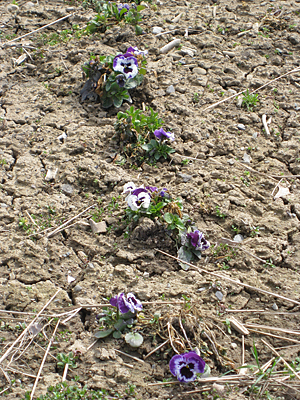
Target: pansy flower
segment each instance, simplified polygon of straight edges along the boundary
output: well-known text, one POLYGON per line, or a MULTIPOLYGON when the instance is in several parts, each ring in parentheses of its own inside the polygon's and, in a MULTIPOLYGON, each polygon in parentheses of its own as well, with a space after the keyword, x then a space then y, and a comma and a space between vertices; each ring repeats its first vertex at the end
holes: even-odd
POLYGON ((209 241, 206 240, 203 233, 198 230, 193 231, 195 232, 187 233, 187 235, 186 235, 189 240, 190 238, 190 242, 193 247, 197 250, 203 251, 208 249, 210 246, 210 245, 209 241))
POLYGON ((204 361, 196 352, 192 351, 187 353, 173 356, 169 364, 170 372, 181 382, 187 383, 196 380, 196 373, 204 373, 205 363, 204 361))
POLYGON ((125 314, 130 311, 131 313, 135 313, 137 311, 141 311, 142 309, 142 303, 135 297, 133 293, 128 293, 126 297, 124 293, 121 293, 116 296, 111 298, 110 300, 110 304, 115 307, 117 307, 122 314, 125 314))
POLYGON ((138 62, 136 58, 130 53, 127 53, 123 55, 121 54, 115 57, 113 61, 113 69, 120 72, 124 75, 126 79, 134 78, 138 73, 138 62))
POLYGON ((122 15, 124 15, 129 11, 130 7, 127 3, 122 3, 118 4, 118 12, 120 13, 124 8, 128 10, 127 11, 123 13, 125 14, 122 15))
POLYGON ((134 211, 138 211, 141 207, 147 209, 149 206, 151 201, 151 197, 147 190, 143 188, 138 188, 134 190, 133 190, 129 196, 127 198, 127 202, 129 207, 134 211))
POLYGON ((175 139, 174 133, 169 132, 165 132, 162 127, 159 129, 154 131, 154 135, 159 139, 161 140, 166 139, 170 139, 168 140, 174 141, 175 139))
POLYGON ((136 185, 132 182, 129 182, 125 184, 123 190, 122 194, 130 193, 134 190, 136 189, 136 185))
POLYGON ((123 74, 120 74, 116 76, 116 81, 117 83, 121 88, 125 86, 126 80, 123 74))
POLYGON ((148 50, 140 51, 142 50, 139 50, 136 46, 134 47, 130 47, 127 49, 127 53, 131 53, 137 56, 140 55, 142 55, 144 57, 148 54, 148 50))
POLYGON ((159 194, 159 196, 164 197, 166 196, 167 188, 162 188, 159 194))

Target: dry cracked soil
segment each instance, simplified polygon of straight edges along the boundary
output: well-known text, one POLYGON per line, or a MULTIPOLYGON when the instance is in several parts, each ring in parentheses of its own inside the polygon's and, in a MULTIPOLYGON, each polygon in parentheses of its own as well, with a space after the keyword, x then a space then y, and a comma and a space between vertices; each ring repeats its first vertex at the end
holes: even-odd
MULTIPOLYGON (((239 368, 243 364, 256 364, 252 352, 255 343, 260 364, 264 365, 275 355, 262 340, 270 344, 290 364, 298 369, 300 350, 299 344, 300 188, 299 122, 300 54, 299 1, 222 0, 212 1, 156 0, 145 4, 140 25, 145 33, 137 36, 132 25, 114 24, 104 31, 85 36, 80 32, 96 14, 91 2, 73 1, 2 1, 0 5, 0 283, 0 391, 3 399, 23 399, 26 391, 31 391, 59 314, 81 308, 78 313, 62 315, 37 386, 36 397, 45 392, 47 387, 61 381, 62 373, 57 364, 56 354, 74 352, 77 356, 77 368, 68 370, 67 381, 78 375, 78 384, 109 391, 112 399, 116 392, 128 399, 245 399, 249 398, 300 399, 296 380, 265 379, 251 392, 252 381, 244 381, 239 368), (81 66, 91 55, 107 55, 125 51, 129 45, 148 50, 147 74, 142 85, 133 92, 133 105, 137 108, 151 106, 164 121, 164 127, 175 133, 174 152, 169 160, 139 167, 118 161, 119 147, 112 139, 118 108, 103 109, 98 102, 80 102, 80 92, 84 83, 81 66), (176 256, 176 247, 161 225, 146 218, 141 220, 126 237, 124 219, 126 205, 122 187, 129 181, 140 184, 163 187, 182 199, 185 210, 212 244, 196 265, 206 273, 194 269, 182 270, 176 261, 158 250, 176 256), (95 341, 101 304, 120 292, 132 292, 145 304, 136 328, 144 335, 144 343, 138 349, 131 348, 124 340, 111 337, 95 341), (211 370, 211 376, 236 375, 235 383, 201 384, 155 384, 173 379, 167 364, 175 351, 189 351, 189 345, 198 348, 211 370), (22 338, 4 354, 59 288, 57 295, 22 338), (173 339, 140 363, 118 351, 141 359, 169 338, 173 339), (233 316, 249 330, 243 335, 228 322, 233 316), (180 40, 179 46, 162 55, 160 49, 175 38, 180 40), (12 40, 68 15, 66 19, 16 41, 12 40), (257 89, 257 104, 242 103, 247 94, 257 89), (52 235, 53 230, 92 206, 88 210, 52 235), (93 233, 89 221, 100 223, 100 233, 93 233), (269 133, 262 121, 265 114, 269 133)), ((284 363, 278 362, 276 372, 284 371, 284 363)), ((119 110, 125 111, 130 105, 125 102, 119 110)))

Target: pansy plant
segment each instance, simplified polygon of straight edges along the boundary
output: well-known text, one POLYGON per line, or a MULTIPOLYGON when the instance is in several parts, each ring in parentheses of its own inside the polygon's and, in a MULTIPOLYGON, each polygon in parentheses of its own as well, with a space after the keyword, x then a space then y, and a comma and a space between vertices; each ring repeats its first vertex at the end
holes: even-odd
MULTIPOLYGON (((160 188, 153 186, 143 186, 137 187, 134 182, 128 182, 124 187, 122 194, 126 195, 126 200, 128 207, 126 210, 127 221, 136 224, 141 217, 147 217, 153 220, 157 220, 161 223, 166 223, 168 235, 173 239, 178 251, 178 257, 181 261, 179 263, 183 269, 188 270, 188 265, 184 262, 190 262, 201 258, 201 253, 209 248, 210 244, 202 232, 195 228, 193 223, 187 214, 182 213, 183 207, 182 203, 179 198, 173 199, 167 188, 160 188)), ((129 234, 127 229, 126 236, 129 234)))
MULTIPOLYGON (((139 166, 145 161, 150 164, 154 164, 161 158, 167 159, 171 153, 175 151, 172 147, 168 146, 167 141, 172 142, 176 139, 174 133, 167 131, 162 128, 163 120, 158 117, 158 113, 155 113, 152 108, 148 109, 147 107, 145 111, 136 109, 132 106, 125 112, 119 112, 117 116, 118 120, 115 124, 116 135, 114 137, 119 143, 124 155, 133 163, 139 166)), ((141 52, 135 48, 131 48, 131 52, 139 57, 141 52)))
MULTIPOLYGON (((202 251, 206 250, 210 247, 210 243, 205 239, 204 234, 197 229, 193 229, 192 227, 188 227, 188 229, 180 234, 181 246, 178 251, 178 258, 189 263, 194 260, 200 259, 202 251)), ((188 270, 189 266, 181 261, 180 264, 184 270, 188 270)))
POLYGON ((151 139, 149 143, 142 145, 142 147, 147 153, 151 161, 155 163, 157 161, 162 157, 165 159, 167 159, 169 155, 175 151, 173 148, 167 145, 167 141, 174 141, 175 137, 173 133, 164 131, 162 127, 159 129, 154 131, 154 133, 155 139, 151 139))
POLYGON ((124 101, 133 102, 128 91, 138 86, 142 83, 143 77, 146 72, 145 65, 146 65, 145 52, 139 51, 132 47, 129 47, 125 54, 119 54, 115 56, 104 56, 96 57, 92 55, 89 62, 84 63, 82 68, 86 76, 89 78, 81 91, 81 100, 83 101, 87 99, 96 100, 100 99, 104 108, 108 108, 112 106, 120 107, 124 101), (135 55, 135 50, 140 53, 135 55))
POLYGON ((138 312, 142 310, 142 303, 137 299, 133 293, 129 293, 126 295, 123 293, 119 293, 119 294, 111 298, 109 302, 115 308, 113 309, 107 307, 103 308, 102 313, 97 318, 100 325, 100 330, 96 332, 95 337, 98 338, 103 338, 108 336, 112 334, 114 338, 119 338, 122 336, 122 332, 127 330, 133 326, 136 322, 136 317, 138 312))

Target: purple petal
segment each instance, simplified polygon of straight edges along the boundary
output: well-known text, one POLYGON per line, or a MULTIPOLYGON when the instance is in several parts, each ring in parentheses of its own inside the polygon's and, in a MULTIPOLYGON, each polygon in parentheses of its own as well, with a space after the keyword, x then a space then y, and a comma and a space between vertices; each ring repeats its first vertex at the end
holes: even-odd
POLYGON ((129 293, 128 292, 127 297, 128 302, 132 304, 135 310, 140 311, 141 311, 143 307, 141 302, 135 297, 133 293, 129 293))
POLYGON ((109 301, 112 306, 117 307, 118 305, 118 296, 114 296, 116 297, 112 297, 109 301))
POLYGON ((190 239, 192 246, 196 248, 198 244, 199 237, 199 233, 201 233, 197 230, 194 232, 192 232, 187 234, 187 238, 190 239))
POLYGON ((162 127, 159 129, 154 131, 154 135, 159 139, 168 139, 172 141, 175 140, 175 137, 173 133, 169 132, 165 132, 162 127))
POLYGON ((124 314, 131 310, 130 309, 127 305, 127 301, 126 301, 124 293, 122 293, 118 295, 118 307, 119 311, 123 314, 124 314))
POLYGON ((185 362, 182 355, 174 355, 171 359, 169 365, 170 371, 172 374, 173 375, 177 377, 178 368, 182 365, 182 362, 185 366, 185 362))
POLYGON ((145 187, 148 191, 153 192, 157 191, 157 187, 145 186, 147 187, 145 187))
POLYGON ((192 370, 196 373, 203 373, 205 368, 205 362, 196 352, 193 351, 183 354, 184 359, 185 359, 187 364, 191 370, 192 370))
POLYGON ((147 189, 143 188, 136 188, 138 189, 134 189, 131 193, 132 195, 137 196, 141 193, 148 193, 147 189))
MULTIPOLYGON (((124 306, 125 306, 127 310, 126 312, 130 312, 129 311, 132 313, 136 312, 135 311, 133 304, 130 303, 132 302, 129 302, 124 296, 124 306)), ((124 312, 120 310, 122 313, 126 313, 124 312)))

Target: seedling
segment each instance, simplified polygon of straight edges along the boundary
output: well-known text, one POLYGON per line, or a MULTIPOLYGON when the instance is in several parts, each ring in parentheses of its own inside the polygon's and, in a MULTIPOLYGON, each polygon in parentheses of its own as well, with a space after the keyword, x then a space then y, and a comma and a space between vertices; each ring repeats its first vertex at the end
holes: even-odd
POLYGON ((57 367, 63 369, 67 363, 71 368, 77 368, 77 365, 75 361, 77 359, 74 356, 73 352, 68 353, 70 354, 58 353, 57 356, 58 361, 57 363, 57 367))
POLYGON ((224 219, 228 216, 226 214, 221 212, 220 208, 217 204, 215 208, 216 210, 216 216, 220 218, 224 219))
POLYGON ((247 93, 243 93, 242 106, 243 107, 247 109, 249 111, 253 111, 253 109, 256 105, 259 100, 258 99, 258 94, 255 93, 251 94, 250 95, 248 88, 246 92, 247 93))

